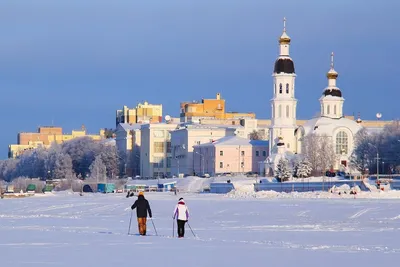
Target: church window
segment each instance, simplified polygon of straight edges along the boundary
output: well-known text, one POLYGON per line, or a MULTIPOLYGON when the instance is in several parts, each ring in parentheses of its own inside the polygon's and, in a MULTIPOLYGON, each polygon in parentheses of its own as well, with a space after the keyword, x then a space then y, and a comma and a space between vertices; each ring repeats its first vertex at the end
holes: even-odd
POLYGON ((337 109, 335 104, 334 106, 334 115, 338 114, 337 113, 337 109))
POLYGON ((274 83, 274 88, 275 96, 277 94, 277 90, 276 83, 274 83))
POLYGON ((348 136, 346 132, 342 131, 341 131, 336 134, 336 154, 341 155, 342 153, 347 154, 348 152, 348 136))
POLYGON ((280 84, 279 87, 279 93, 282 94, 282 84, 280 84))
POLYGON ((278 117, 281 118, 282 116, 282 107, 283 106, 279 105, 278 112, 278 117))
POLYGON ((289 118, 289 105, 287 105, 286 108, 286 117, 289 118))
POLYGON ((327 105, 327 113, 329 116, 330 112, 330 105, 327 105))
POLYGON ((287 82, 286 87, 286 94, 289 94, 289 84, 287 82))

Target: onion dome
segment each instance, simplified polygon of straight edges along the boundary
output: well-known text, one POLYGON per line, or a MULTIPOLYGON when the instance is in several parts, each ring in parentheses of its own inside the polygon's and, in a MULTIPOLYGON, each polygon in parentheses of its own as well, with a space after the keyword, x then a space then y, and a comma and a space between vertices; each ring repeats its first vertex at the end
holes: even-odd
POLYGON ((295 73, 295 69, 294 64, 291 58, 287 57, 282 57, 284 58, 278 58, 275 62, 274 69, 274 73, 286 73, 290 74, 295 73))
POLYGON ((283 138, 284 137, 280 136, 279 135, 278 140, 277 146, 284 146, 284 143, 283 138))
POLYGON ((336 88, 328 88, 324 90, 323 95, 325 96, 329 96, 342 97, 342 93, 340 89, 336 88))

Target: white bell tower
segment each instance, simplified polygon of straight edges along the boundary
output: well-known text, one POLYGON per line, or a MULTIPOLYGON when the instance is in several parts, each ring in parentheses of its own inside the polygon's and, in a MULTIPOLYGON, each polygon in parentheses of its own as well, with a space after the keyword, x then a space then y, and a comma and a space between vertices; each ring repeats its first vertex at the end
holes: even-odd
POLYGON ((338 73, 334 70, 334 55, 332 51, 331 58, 331 67, 327 74, 328 82, 328 86, 324 90, 323 94, 320 99, 321 109, 321 114, 320 112, 321 117, 327 117, 331 118, 336 119, 343 117, 343 110, 344 98, 342 97, 342 93, 340 89, 336 85, 336 81, 338 77, 338 73))
POLYGON ((275 63, 273 77, 273 97, 271 100, 272 115, 270 128, 269 149, 270 155, 277 152, 277 145, 280 139, 278 138, 283 138, 285 141, 286 150, 296 153, 296 144, 294 132, 297 127, 296 122, 296 112, 297 100, 295 97, 295 79, 296 75, 293 61, 289 55, 289 51, 291 39, 286 32, 286 20, 284 17, 284 27, 283 32, 279 40, 279 56, 275 63))

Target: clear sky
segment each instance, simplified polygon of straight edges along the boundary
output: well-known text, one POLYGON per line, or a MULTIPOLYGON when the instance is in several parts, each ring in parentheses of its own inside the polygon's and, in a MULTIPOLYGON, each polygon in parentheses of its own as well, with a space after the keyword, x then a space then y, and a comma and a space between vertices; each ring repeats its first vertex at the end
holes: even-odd
POLYGON ((278 54, 278 39, 282 32, 282 18, 287 17, 287 32, 292 39, 291 53, 296 69, 296 96, 298 100, 298 119, 312 118, 319 110, 319 99, 327 82, 325 74, 329 70, 330 52, 335 51, 335 68, 339 73, 338 84, 345 98, 344 112, 348 115, 361 113, 362 119, 374 119, 377 112, 381 112, 384 119, 399 118, 399 57, 398 50, 400 39, 400 1, 337 0, 333 1, 309 0, 264 1, 258 0, 132 0, 128 1, 116 0, 38 0, 34 1, 2 0, 0 4, 0 103, 1 121, 0 158, 6 158, 8 144, 16 142, 18 131, 35 131, 40 124, 62 126, 66 133, 85 125, 89 132, 95 133, 101 128, 115 127, 115 110, 125 105, 132 107, 144 100, 157 104, 163 104, 164 115, 179 116, 179 102, 215 97, 217 91, 227 100, 227 111, 254 111, 258 118, 269 118, 273 84, 271 76, 274 62, 278 54))

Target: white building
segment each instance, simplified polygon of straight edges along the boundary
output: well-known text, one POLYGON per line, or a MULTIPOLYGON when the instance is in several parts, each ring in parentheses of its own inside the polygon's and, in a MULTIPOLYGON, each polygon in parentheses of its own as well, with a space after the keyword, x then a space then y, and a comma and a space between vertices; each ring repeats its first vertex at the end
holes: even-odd
POLYGON ((193 175, 194 171, 193 150, 194 146, 214 141, 226 136, 234 136, 237 130, 243 128, 242 126, 216 125, 187 124, 186 125, 182 125, 177 129, 171 132, 172 154, 172 166, 171 171, 173 175, 178 176, 179 174, 188 175, 193 175))
POLYGON ((344 99, 341 91, 336 85, 338 74, 334 69, 333 60, 333 54, 332 52, 331 61, 331 67, 327 74, 328 81, 328 85, 324 90, 322 97, 320 98, 321 108, 319 117, 311 119, 297 129, 295 136, 298 144, 298 153, 301 153, 301 141, 304 136, 313 133, 319 135, 325 135, 331 138, 333 142, 333 145, 337 160, 336 160, 334 168, 338 169, 340 165, 348 166, 349 159, 354 148, 354 141, 355 134, 363 127, 355 121, 344 117, 343 112, 343 107, 344 99))
POLYGON ((126 167, 124 167, 126 175, 131 176, 135 176, 140 174, 140 155, 141 137, 141 133, 140 129, 142 124, 137 124, 119 123, 116 129, 116 139, 115 137, 116 144, 119 154, 124 162, 126 167))
POLYGON ((171 162, 172 158, 171 141, 171 132, 177 128, 178 124, 170 122, 172 123, 143 124, 141 127, 141 136, 140 159, 140 168, 142 177, 171 177, 171 162))
POLYGON ((284 20, 284 29, 279 41, 280 54, 278 58, 275 62, 273 76, 273 97, 271 101, 272 114, 271 123, 269 134, 269 143, 270 155, 277 152, 277 146, 280 136, 284 136, 285 138, 287 148, 295 153, 296 149, 296 142, 294 136, 294 132, 297 127, 296 122, 296 114, 297 100, 295 97, 295 81, 296 75, 293 61, 290 56, 289 51, 291 39, 286 32, 286 20, 284 20))
POLYGON ((333 53, 331 59, 331 67, 327 74, 328 82, 328 86, 324 89, 322 97, 320 98, 321 110, 319 116, 308 121, 304 125, 300 126, 296 125, 296 115, 297 101, 295 97, 295 79, 296 75, 293 61, 289 54, 289 49, 291 40, 286 31, 286 20, 284 23, 284 30, 279 40, 280 54, 275 63, 273 77, 274 82, 273 89, 273 97, 271 101, 272 113, 270 132, 270 155, 266 162, 265 167, 270 166, 274 171, 278 160, 284 155, 287 159, 296 154, 301 154, 302 143, 303 137, 311 133, 319 135, 326 135, 331 138, 337 158, 334 168, 338 169, 340 165, 348 166, 349 158, 354 148, 354 136, 362 127, 359 123, 344 117, 343 112, 344 99, 341 90, 337 87, 336 82, 338 74, 334 69, 333 62, 333 53))

